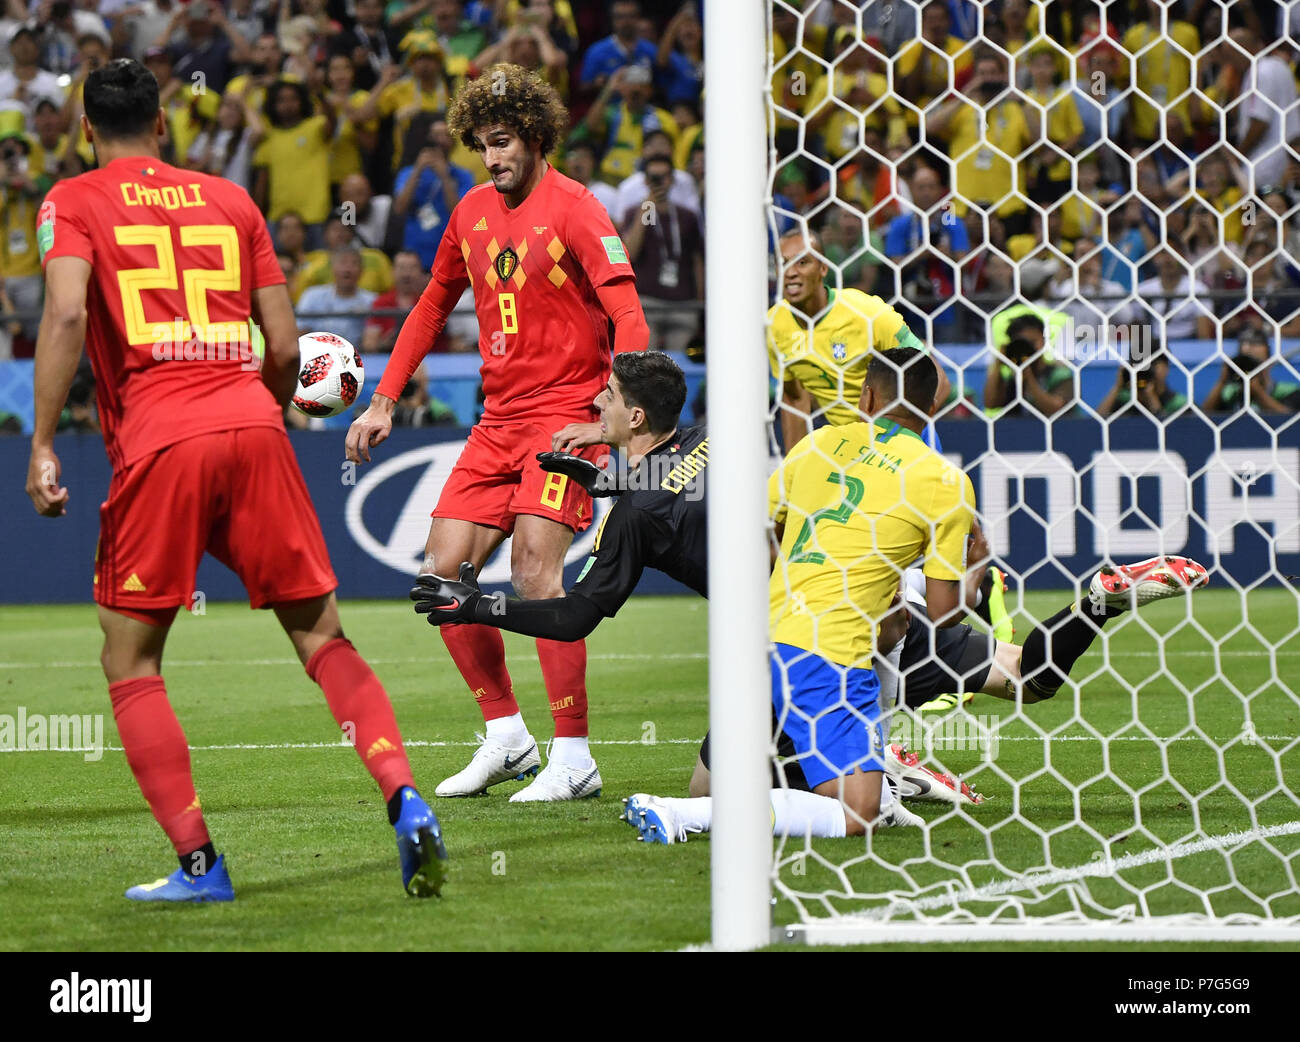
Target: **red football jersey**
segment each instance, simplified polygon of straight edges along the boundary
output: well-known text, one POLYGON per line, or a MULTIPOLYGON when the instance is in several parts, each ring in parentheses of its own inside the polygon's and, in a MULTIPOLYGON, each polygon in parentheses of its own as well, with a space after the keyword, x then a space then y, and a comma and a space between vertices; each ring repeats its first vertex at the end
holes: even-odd
MULTIPOLYGON (((471 189, 453 209, 434 261, 431 279, 415 312, 423 316, 432 310, 445 317, 469 283, 473 290, 480 334, 481 374, 485 398, 484 425, 525 422, 583 413, 608 380, 611 364, 609 321, 597 298, 596 289, 616 279, 634 277, 622 243, 604 208, 584 186, 550 167, 519 207, 511 210, 490 182, 471 189)), ((428 322, 407 322, 377 391, 395 400, 419 361, 430 348, 428 322)))
POLYGON ((54 185, 38 215, 38 239, 43 265, 58 257, 81 257, 93 266, 87 292, 87 347, 95 373, 100 419, 111 463, 120 468, 187 437, 213 431, 262 426, 283 427, 281 412, 262 380, 248 340, 252 289, 284 282, 264 220, 245 191, 228 180, 173 167, 151 157, 130 157, 54 185))

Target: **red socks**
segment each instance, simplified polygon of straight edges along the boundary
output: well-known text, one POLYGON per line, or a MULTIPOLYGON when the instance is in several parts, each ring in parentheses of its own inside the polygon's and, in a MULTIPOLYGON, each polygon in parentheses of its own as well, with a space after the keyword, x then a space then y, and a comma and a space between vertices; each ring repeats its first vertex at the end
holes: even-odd
POLYGON ((479 704, 485 721, 513 715, 519 713, 506 663, 503 637, 498 629, 478 624, 449 624, 438 628, 452 659, 479 704))
POLYGON ((352 743, 387 801, 403 786, 415 786, 390 701, 380 681, 348 640, 341 637, 324 644, 305 665, 307 675, 321 687, 332 714, 352 743))
POLYGON ((585 680, 587 657, 585 641, 565 642, 538 638, 536 642, 538 656, 548 695, 549 703, 555 726, 555 736, 561 738, 588 737, 588 704, 585 680))
MULTIPOLYGON (((501 632, 493 627, 475 624, 450 624, 438 628, 455 664, 478 702, 485 721, 514 715, 520 712, 506 665, 504 644, 501 632)), ((585 675, 587 659, 585 641, 569 642, 538 639, 536 645, 554 722, 556 737, 586 737, 588 733, 585 675)))
POLYGON ((211 841, 193 785, 188 747, 184 733, 170 705, 162 676, 155 675, 116 682, 108 686, 116 724, 129 766, 152 812, 179 855, 186 855, 211 841))

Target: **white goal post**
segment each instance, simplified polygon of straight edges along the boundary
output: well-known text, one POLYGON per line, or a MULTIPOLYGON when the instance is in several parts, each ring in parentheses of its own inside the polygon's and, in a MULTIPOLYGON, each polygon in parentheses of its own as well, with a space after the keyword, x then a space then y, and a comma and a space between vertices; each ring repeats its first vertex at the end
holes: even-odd
MULTIPOLYGON (((1052 143, 1051 115, 1066 94, 1032 96, 1027 66, 1035 52, 1049 53, 1062 71, 1096 53, 1078 39, 1016 44, 998 27, 999 2, 954 4, 972 14, 973 38, 947 50, 951 79, 931 100, 901 97, 901 55, 915 37, 878 43, 881 9, 922 22, 921 0, 710 0, 705 6, 706 243, 709 493, 712 946, 732 951, 777 943, 1300 941, 1300 594, 1300 417, 1270 416, 1245 371, 1236 416, 1214 417, 1197 409, 1214 377, 1240 363, 1251 326, 1264 328, 1272 393, 1300 403, 1300 348, 1300 183, 1289 194, 1258 183, 1263 161, 1241 154, 1237 127, 1272 41, 1228 32, 1231 3, 1196 4, 1207 32, 1194 36, 1165 0, 1156 25, 1101 25, 1098 40, 1120 71, 1079 78, 1098 98, 1154 111, 1154 140, 1119 143, 1103 110, 1100 147, 1052 143), (1097 567, 1171 553, 1197 557, 1210 569, 1213 586, 1204 593, 1129 613, 1105 628, 1053 700, 1036 707, 983 695, 930 732, 909 712, 897 711, 927 763, 988 789, 993 799, 980 807, 923 805, 924 826, 850 840, 771 835, 766 490, 773 420, 765 346, 775 241, 787 226, 824 231, 820 255, 838 292, 866 283, 863 266, 880 270, 874 292, 902 312, 922 342, 939 350, 957 394, 938 418, 970 417, 944 452, 973 476, 978 512, 1020 611, 1016 639, 1086 593, 1097 567), (986 202, 949 283, 907 284, 919 261, 939 247, 937 222, 892 256, 872 237, 885 203, 912 214, 908 184, 894 180, 892 203, 839 171, 873 149, 889 170, 920 154, 943 167, 944 221, 986 202), (1046 317, 1044 357, 1060 367, 1072 425, 1055 429, 1021 375, 1011 375, 1011 401, 1030 417, 997 425, 980 401, 962 400, 1015 351, 994 319, 1011 306, 1028 306, 1046 317), (999 89, 1027 114, 1027 137, 1008 157, 993 116, 975 115, 973 140, 961 138, 952 109, 926 121, 967 83, 957 64, 992 54, 1008 72, 999 89), (1186 400, 1163 414, 1110 421, 1099 401, 1112 384, 1144 407, 1152 366, 1132 330, 1151 337, 1186 400), (1012 222, 1020 243, 1000 235, 999 201, 963 196, 963 158, 984 171, 1004 161, 1025 211, 1012 222), (863 103, 840 97, 841 60, 865 45, 877 54, 863 103), (1087 285, 1090 244, 1132 266, 1128 284, 1087 285), (1189 68, 1185 95, 1166 99, 1143 63, 1157 55, 1189 68), (1188 284, 1138 287, 1160 270, 1165 253, 1175 258, 1188 284), (980 735, 980 755, 941 742, 949 723, 980 735), (1087 196, 1099 157, 1118 189, 1087 196), (1191 308, 1190 333, 1173 331, 1182 305, 1191 308), (775 17, 795 30, 775 49, 775 17), (1035 195, 1053 178, 1063 185, 1058 197, 1035 195), (1166 183, 1143 187, 1153 166, 1166 183), (1189 231, 1199 205, 1212 215, 1189 231), (783 80, 798 72, 793 102, 783 80)), ((1300 144, 1300 101, 1282 115, 1285 136, 1300 144)), ((1047 24, 1049 4, 1028 0, 1033 26, 1047 24)))
POLYGON ((770 942, 771 833, 768 794, 770 732, 768 650, 768 544, 765 525, 767 462, 767 374, 759 355, 765 331, 767 194, 766 11, 758 0, 711 0, 705 6, 705 123, 709 137, 705 192, 706 279, 707 405, 711 468, 708 490, 709 657, 712 787, 715 821, 711 850, 712 943, 718 950, 750 950, 770 942))

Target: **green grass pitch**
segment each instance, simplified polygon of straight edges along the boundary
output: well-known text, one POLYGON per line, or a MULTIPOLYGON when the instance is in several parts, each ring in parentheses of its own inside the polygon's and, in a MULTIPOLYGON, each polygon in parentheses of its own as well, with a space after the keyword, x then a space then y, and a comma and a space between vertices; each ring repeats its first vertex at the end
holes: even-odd
MULTIPOLYGON (((270 615, 223 603, 177 621, 164 664, 169 693, 191 744, 196 781, 218 849, 226 853, 239 900, 228 906, 163 908, 126 903, 123 889, 170 872, 176 865, 118 750, 90 763, 78 752, 0 752, 0 950, 669 949, 708 942, 709 842, 646 848, 617 820, 621 798, 637 790, 684 795, 707 718, 707 606, 700 600, 640 598, 588 639, 592 729, 605 787, 601 798, 573 804, 514 806, 504 799, 519 783, 503 784, 488 798, 435 802, 453 861, 443 899, 418 902, 401 893, 392 834, 376 791, 270 615)), ((947 865, 972 864, 960 887, 999 885, 1039 866, 1087 866, 1108 837, 1123 880, 1144 891, 1140 900, 1110 879, 1088 879, 1085 892, 1102 905, 1145 903, 1150 913, 1198 911, 1204 898, 1215 911, 1300 915, 1300 834, 1143 864, 1142 852, 1185 839, 1198 827, 1208 837, 1300 821, 1300 706, 1283 685, 1300 686, 1300 624, 1294 592, 1272 589, 1250 593, 1247 625, 1238 593, 1213 589, 1196 595, 1192 621, 1178 601, 1156 604, 1116 628, 1079 663, 1074 676, 1091 678, 1077 699, 1066 691, 1003 731, 995 762, 980 768, 978 751, 943 754, 991 799, 980 808, 950 814, 930 835, 894 829, 875 837, 870 859, 861 840, 817 841, 819 858, 842 865, 856 891, 933 884, 956 875, 947 865), (1119 735, 1106 758, 1094 734, 1119 735), (1247 706, 1254 739, 1227 745, 1246 730, 1247 706), (1076 823, 1074 785, 1085 825, 1076 823)), ((388 687, 418 780, 425 792, 466 762, 482 720, 437 637, 401 603, 344 603, 344 628, 388 687)), ((99 636, 92 606, 0 607, 0 714, 105 714, 105 745, 118 745, 98 660, 99 636)), ((531 641, 505 635, 520 705, 539 740, 550 732, 543 687, 531 641)), ((781 879, 793 892, 833 892, 837 881, 794 838, 780 846, 781 879)), ((1032 594, 1025 607, 1044 618, 1063 603, 1062 595, 1032 594)), ((1009 704, 980 695, 971 713, 1006 714, 1009 704)), ((1064 910, 1069 896, 1064 890, 1033 907, 1044 914, 1064 910)), ((789 923, 796 910, 783 899, 775 920, 789 923)), ((829 905, 850 910, 863 902, 832 897, 829 905)), ((922 804, 922 815, 940 818, 939 805, 922 804)))

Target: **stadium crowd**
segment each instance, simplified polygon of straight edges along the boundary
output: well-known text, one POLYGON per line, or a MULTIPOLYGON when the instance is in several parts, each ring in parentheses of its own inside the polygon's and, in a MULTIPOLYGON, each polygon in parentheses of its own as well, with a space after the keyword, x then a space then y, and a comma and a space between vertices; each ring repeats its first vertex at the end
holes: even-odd
MULTIPOLYGON (((1282 337, 1300 334, 1300 165, 1285 146, 1300 135, 1296 82, 1299 30, 1273 0, 1223 6, 1206 0, 1119 0, 1115 3, 939 0, 783 0, 772 7, 776 231, 806 223, 820 234, 831 280, 893 301, 925 343, 992 343, 1004 363, 990 366, 984 402, 954 403, 951 418, 1002 406, 1014 365, 1036 369, 1050 415, 1068 409, 1070 396, 1052 390, 1070 371, 1049 356, 1061 315, 1112 345, 1112 330, 1150 329, 1139 389, 1125 379, 1096 407, 1104 416, 1135 404, 1166 414, 1184 405, 1168 385, 1167 341, 1223 336, 1225 368, 1206 409, 1296 410, 1300 385, 1268 375, 1282 337)), ((326 324, 369 351, 386 351, 422 288, 452 206, 487 174, 473 152, 448 133, 444 109, 459 86, 501 60, 533 68, 561 92, 573 123, 555 164, 592 189, 624 237, 656 347, 702 357, 704 163, 702 29, 697 3, 576 3, 558 0, 0 0, 0 139, 5 225, 0 250, 0 314, 27 318, 0 320, 0 358, 31 356, 43 289, 35 224, 44 192, 94 163, 77 125, 85 76, 113 56, 137 57, 158 77, 168 124, 164 158, 244 185, 266 215, 304 330, 326 324)), ((433 351, 475 351, 478 328, 467 296, 433 351)), ((455 421, 429 394, 423 368, 407 388, 411 423, 455 421)))

